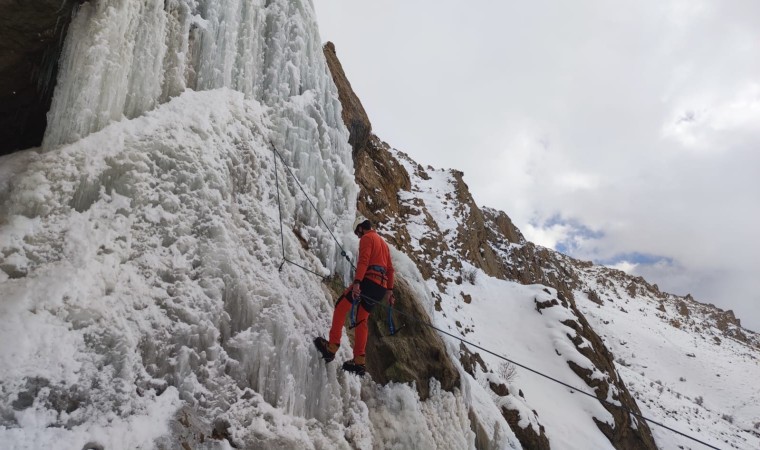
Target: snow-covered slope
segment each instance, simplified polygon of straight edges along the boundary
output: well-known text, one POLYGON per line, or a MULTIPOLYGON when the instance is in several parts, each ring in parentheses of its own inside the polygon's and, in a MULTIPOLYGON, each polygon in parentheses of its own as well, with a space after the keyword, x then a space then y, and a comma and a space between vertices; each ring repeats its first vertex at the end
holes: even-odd
MULTIPOLYGON (((489 242, 505 266, 502 277, 490 277, 463 254, 462 243, 473 229, 461 227, 472 213, 471 207, 460 202, 462 186, 456 171, 424 169, 399 151, 389 149, 391 156, 401 162, 411 180, 411 190, 399 193, 403 213, 384 224, 389 236, 404 221, 419 259, 431 251, 425 240, 436 241, 433 264, 442 278, 428 281, 428 288, 438 296, 436 319, 446 330, 496 353, 589 392, 595 391, 569 366, 569 362, 594 372, 590 378, 605 378, 583 354, 583 348, 592 345, 584 338, 580 339, 571 323, 579 317, 559 302, 550 303, 559 293, 542 285, 526 285, 503 278, 520 271, 543 281, 546 286, 560 284, 571 288, 577 307, 613 354, 616 362, 615 370, 638 403, 643 415, 719 448, 760 448, 760 393, 756 381, 760 373, 757 334, 741 328, 731 313, 682 297, 660 292, 657 287, 613 269, 592 265, 528 243, 515 243, 503 238, 489 242)), ((491 393, 497 404, 509 404, 519 391, 525 395, 523 401, 535 414, 521 412, 522 428, 531 419, 543 425, 552 448, 611 448, 611 444, 595 424, 595 420, 612 423, 608 413, 599 403, 516 366, 513 379, 507 384, 509 395, 501 398, 491 393)), ((484 387, 503 382, 504 361, 486 352, 479 352, 486 365, 473 376, 484 387)), ((650 425, 659 448, 705 448, 701 444, 660 427, 650 425)), ((612 389, 607 400, 614 400, 618 394, 612 389)), ((493 236, 502 235, 494 229, 493 236)))
MULTIPOLYGON (((413 388, 404 384, 381 387, 345 374, 316 357, 310 338, 327 331, 333 302, 321 279, 287 263, 279 270, 283 255, 320 273, 351 276, 330 231, 352 252, 358 242, 347 229, 354 218, 356 193, 350 149, 335 88, 327 73, 310 2, 294 1, 167 1, 129 2, 107 1, 84 4, 72 26, 43 151, 32 149, 0 159, 0 448, 230 448, 364 448, 379 447, 467 448, 474 440, 463 395, 432 388, 430 398, 422 404, 413 388), (273 143, 299 182, 279 163, 276 184, 273 143), (313 201, 327 225, 323 225, 306 197, 313 201)), ((432 303, 415 268, 401 259, 400 276, 432 303)), ((339 358, 347 358, 351 346, 346 336, 339 358)))
MULTIPOLYGON (((617 358, 618 368, 645 414, 684 432, 710 437, 715 445, 722 448, 760 448, 760 389, 757 382, 760 377, 760 350, 757 345, 757 334, 737 328, 733 324, 720 330, 713 316, 715 309, 686 299, 666 294, 656 295, 645 289, 630 289, 631 278, 602 267, 590 267, 581 271, 583 283, 590 289, 596 289, 601 302, 593 302, 583 291, 576 294, 580 308, 617 358), (739 332, 748 339, 744 342, 730 336, 739 332), (599 280, 606 280, 601 287, 599 280)), ((658 441, 670 442, 668 432, 654 429, 658 441)), ((681 439, 673 442, 690 445, 681 439)))
MULTIPOLYGON (((476 231, 463 226, 473 214, 472 205, 462 203, 462 187, 457 176, 452 171, 423 169, 404 154, 391 149, 391 155, 402 163, 411 179, 411 190, 399 194, 405 213, 402 217, 383 225, 390 231, 403 221, 419 259, 432 252, 432 265, 437 268, 437 276, 428 280, 428 288, 437 294, 436 321, 442 328, 471 342, 574 386, 584 387, 586 392, 594 392, 568 363, 572 362, 580 370, 589 371, 590 378, 611 382, 605 393, 606 400, 619 403, 620 395, 609 374, 589 360, 574 343, 572 339, 582 339, 581 347, 591 348, 592 344, 576 334, 571 326, 579 319, 565 302, 560 306, 561 293, 542 285, 525 285, 489 275, 468 261, 464 247, 469 235, 476 231), (444 243, 431 252, 426 242, 444 243), (540 311, 536 304, 557 304, 540 311)), ((613 428, 620 426, 601 403, 527 372, 508 381, 504 378, 509 363, 488 353, 478 352, 486 365, 476 367, 470 379, 486 392, 502 411, 505 419, 517 412, 518 422, 510 425, 524 428, 530 424, 536 434, 545 434, 552 448, 612 448, 610 441, 594 421, 606 423, 613 428), (505 385, 508 393, 498 394, 492 386, 505 385)), ((517 248, 525 244, 507 244, 517 248)), ((632 418, 634 429, 639 422, 632 418)))
MULTIPOLYGON (((445 354, 411 354, 409 365, 428 358, 449 358, 461 381, 448 389, 432 378, 422 402, 416 386, 397 382, 381 385, 346 374, 316 357, 310 338, 328 331, 334 295, 321 278, 283 261, 283 257, 341 282, 352 276, 340 246, 353 253, 357 243, 349 229, 356 212, 360 177, 341 113, 338 92, 326 66, 311 3, 297 0, 107 0, 84 3, 71 25, 43 147, 0 158, 0 448, 324 448, 651 448, 646 424, 620 410, 526 372, 457 339, 443 335, 445 354)), ((656 292, 643 282, 533 246, 502 221, 509 219, 474 205, 459 172, 427 170, 391 149, 379 165, 408 172, 390 200, 374 193, 359 200, 360 207, 381 217, 380 230, 398 245, 392 251, 399 279, 423 316, 441 329, 582 389, 608 402, 624 404, 719 447, 757 448, 757 336, 692 301, 656 292)), ((658 447, 699 448, 692 442, 652 426, 658 447)), ((345 336, 337 360, 350 358, 350 338, 345 336)))

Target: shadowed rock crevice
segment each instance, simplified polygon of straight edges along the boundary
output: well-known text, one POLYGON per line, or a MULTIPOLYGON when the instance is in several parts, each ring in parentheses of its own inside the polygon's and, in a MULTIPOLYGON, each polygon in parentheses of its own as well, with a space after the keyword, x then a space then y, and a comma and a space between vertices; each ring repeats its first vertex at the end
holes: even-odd
POLYGON ((51 103, 58 69, 58 64, 65 36, 75 7, 83 1, 79 0, 54 0, 22 1, 0 0, 0 155, 11 153, 16 150, 40 146, 47 123, 46 115, 51 103))

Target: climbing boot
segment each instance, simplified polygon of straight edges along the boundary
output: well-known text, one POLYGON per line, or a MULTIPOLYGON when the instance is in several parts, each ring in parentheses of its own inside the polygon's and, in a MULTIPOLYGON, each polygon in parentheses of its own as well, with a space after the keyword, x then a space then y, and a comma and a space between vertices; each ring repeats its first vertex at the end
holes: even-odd
POLYGON ((344 362, 342 368, 345 371, 357 374, 357 375, 362 376, 366 373, 365 358, 364 354, 363 356, 358 356, 351 360, 344 362))
POLYGON ((317 349, 321 354, 326 363, 330 362, 335 358, 335 354, 339 347, 339 345, 330 343, 325 339, 321 337, 316 337, 313 342, 317 349))

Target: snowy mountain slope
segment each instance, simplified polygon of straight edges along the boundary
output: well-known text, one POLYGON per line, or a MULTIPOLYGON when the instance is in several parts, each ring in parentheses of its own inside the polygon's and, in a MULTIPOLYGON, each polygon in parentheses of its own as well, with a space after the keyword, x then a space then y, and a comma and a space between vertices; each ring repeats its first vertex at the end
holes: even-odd
MULTIPOLYGON (((576 260, 526 241, 504 213, 476 205, 468 191, 461 172, 425 168, 369 132, 371 126, 362 109, 352 105, 345 123, 359 124, 355 129, 367 136, 354 139, 354 159, 360 186, 359 209, 378 223, 386 237, 411 257, 428 280, 428 285, 436 300, 436 320, 465 339, 469 336, 485 336, 496 343, 504 333, 516 347, 527 344, 523 324, 529 320, 524 311, 519 314, 519 323, 512 327, 503 327, 511 304, 504 300, 498 303, 504 310, 500 316, 495 307, 485 320, 472 306, 477 298, 462 286, 496 284, 512 280, 524 285, 541 284, 555 297, 541 300, 534 296, 535 309, 546 313, 562 307, 570 315, 546 326, 565 339, 555 339, 553 353, 526 355, 525 361, 538 367, 562 353, 566 363, 554 368, 558 374, 566 373, 569 365, 572 370, 568 383, 597 393, 605 401, 608 394, 622 396, 629 408, 637 411, 636 401, 627 393, 630 388, 640 402, 653 403, 655 395, 642 396, 639 383, 648 381, 653 386, 663 381, 630 375, 625 362, 611 352, 610 337, 617 334, 612 325, 605 327, 586 319, 588 301, 627 297, 648 301, 658 308, 658 321, 635 321, 631 324, 647 343, 653 329, 677 327, 695 340, 733 341, 747 364, 738 372, 751 375, 735 382, 748 387, 756 370, 752 362, 757 349, 757 335, 742 328, 733 313, 659 291, 658 287, 618 271, 576 260)), ((663 405, 656 411, 646 407, 647 415, 721 447, 731 440, 740 448, 754 448, 754 413, 736 398, 747 397, 747 404, 753 405, 754 392, 740 387, 734 391, 731 410, 740 409, 746 412, 743 429, 733 426, 729 440, 720 426, 707 431, 704 420, 700 426, 682 428, 663 405)), ((503 412, 523 444, 532 448, 544 448, 535 433, 523 433, 528 422, 544 425, 551 442, 563 448, 584 448, 584 441, 566 442, 562 441, 563 418, 546 418, 538 409, 538 419, 525 411, 515 421, 515 410, 503 412)), ((515 390, 479 373, 501 372, 499 365, 472 363, 487 357, 463 346, 461 356, 465 370, 473 378, 463 377, 463 384, 475 378, 499 397, 515 390)), ((630 437, 621 421, 612 430, 597 422, 615 448, 641 448, 642 444, 625 440, 630 437)), ((684 445, 689 448, 700 444, 654 426, 659 447, 684 445)), ((341 70, 336 74, 333 61, 330 66, 344 102, 360 104, 341 70)), ((671 351, 685 355, 691 350, 675 339, 671 351)), ((727 411, 716 416, 725 422, 736 421, 727 411)), ((605 325, 612 323, 602 313, 592 317, 605 325)), ((719 360, 730 361, 736 356, 728 350, 719 360)), ((607 411, 622 420, 619 409, 609 407, 607 411)), ((658 361, 658 353, 647 354, 648 361, 658 361)), ((335 58, 334 47, 325 52, 328 58, 335 58)), ((634 420, 630 421, 630 431, 640 427, 634 420)), ((579 405, 562 405, 572 411, 579 405)), ((685 418, 687 424, 693 419, 687 414, 685 418)), ((584 412, 579 417, 592 418, 584 412)), ((487 290, 494 295, 499 289, 487 290)))
MULTIPOLYGON (((155 441, 163 448, 180 447, 169 431, 178 422, 194 422, 207 437, 214 425, 233 443, 246 447, 349 448, 405 442, 412 435, 428 448, 460 448, 472 441, 462 396, 434 390, 430 400, 421 405, 414 390, 405 385, 361 389, 361 381, 324 365, 313 352, 309 338, 328 329, 331 303, 319 279, 289 265, 278 271, 281 260, 273 156, 265 137, 291 116, 277 116, 283 111, 308 111, 309 99, 294 99, 292 109, 268 109, 229 90, 185 94, 141 118, 114 124, 72 145, 44 154, 26 154, 29 164, 9 180, 4 180, 2 242, 3 256, 1 377, 3 381, 1 442, 4 448, 80 448, 90 440, 107 448, 151 448, 155 441), (412 422, 398 412, 416 416, 412 422)), ((286 255, 325 273, 336 264, 337 249, 325 230, 320 229, 295 187, 281 180, 286 255), (303 250, 295 233, 288 231, 294 224, 310 244, 311 252, 303 250)), ((348 197, 337 196, 323 203, 322 215, 339 230, 350 224, 353 211, 348 197)), ((303 167, 304 177, 332 164, 335 182, 345 183, 333 192, 353 192, 349 171, 330 155, 318 165, 303 167)), ((414 266, 401 264, 400 274, 413 282, 421 276, 404 270, 414 266)), ((287 161, 299 160, 298 153, 282 150, 287 161)), ((208 440, 208 448, 225 447, 224 441, 208 440)), ((340 357, 347 357, 350 346, 347 339, 340 357)))
MULTIPOLYGON (((474 444, 467 398, 462 391, 442 391, 433 380, 428 399, 421 403, 415 389, 403 383, 380 387, 324 364, 314 353, 310 338, 327 332, 333 300, 322 280, 291 265, 281 267, 282 254, 317 271, 346 279, 351 276, 328 227, 351 253, 357 244, 348 228, 355 215, 356 192, 346 130, 340 120, 340 106, 324 62, 310 2, 293 1, 176 1, 164 2, 100 2, 84 5, 72 24, 43 152, 36 148, 2 158, 0 177, 0 447, 5 448, 263 448, 471 448, 474 444), (276 182, 272 142, 306 190, 305 195, 280 163, 276 182), (314 201, 328 226, 323 226, 305 196, 314 201)), ((416 267, 398 254, 399 275, 431 309, 433 302, 416 267)), ((494 445, 519 446, 513 434, 504 429, 494 445)), ((349 358, 350 340, 345 336, 339 359, 349 358)))
MULTIPOLYGON (((731 314, 692 300, 663 293, 643 280, 609 269, 574 260, 547 249, 539 249, 544 255, 536 260, 546 280, 562 280, 571 287, 579 308, 616 357, 616 370, 641 406, 644 415, 718 447, 755 448, 760 444, 755 426, 758 422, 757 397, 760 393, 753 382, 758 376, 758 351, 755 334, 740 327, 731 314), (588 297, 605 299, 599 305, 588 297)), ((408 202, 406 210, 417 210, 410 216, 407 231, 419 243, 434 232, 439 248, 454 249, 436 255, 434 264, 448 283, 439 297, 439 318, 448 329, 486 348, 505 349, 501 353, 521 363, 561 379, 574 386, 583 387, 585 381, 567 368, 566 359, 593 370, 569 343, 573 331, 561 323, 572 316, 564 316, 540 325, 529 322, 531 317, 546 320, 535 308, 534 299, 540 303, 552 299, 514 293, 513 283, 492 278, 472 265, 459 253, 462 216, 469 210, 454 202, 457 181, 453 172, 427 169, 421 178, 420 167, 405 155, 391 150, 392 154, 404 165, 411 180, 411 191, 398 194, 402 202, 408 202), (452 270, 440 261, 455 261, 461 263, 461 269, 452 270), (462 275, 471 282, 456 283, 462 275), (535 348, 543 340, 546 346, 539 351, 535 348), (435 227, 427 225, 432 217, 435 227)), ((546 391, 546 380, 535 380, 533 374, 527 373, 510 384, 509 391, 522 390, 546 431, 550 444, 559 448, 583 448, 597 434, 590 417, 604 418, 597 403, 595 412, 585 411, 577 398, 564 400, 565 405, 545 401, 560 398, 555 394, 534 399, 528 392, 546 391), (568 417, 585 418, 591 427, 573 424, 573 430, 584 430, 581 438, 566 442, 568 417)), ((503 238, 493 247, 502 257, 505 265, 529 272, 521 246, 503 238)), ((657 426, 651 426, 659 448, 698 448, 702 445, 657 426)), ((480 352, 488 367, 497 372, 501 361, 480 352)), ((387 223, 389 233, 402 220, 387 223)), ((541 311, 557 314, 558 305, 541 311)), ((430 290, 437 290, 436 283, 429 281, 430 290)))
MULTIPOLYGON (((571 309, 559 306, 542 315, 534 302, 560 302, 561 294, 541 286, 525 293, 522 285, 490 276, 469 262, 465 251, 468 235, 475 233, 474 227, 462 227, 472 213, 472 207, 458 200, 469 196, 462 194, 461 178, 455 173, 422 169, 405 155, 390 149, 391 153, 405 168, 411 180, 412 191, 398 193, 404 214, 395 221, 388 221, 383 227, 398 227, 401 222, 411 237, 412 246, 421 249, 418 254, 433 254, 432 265, 438 273, 428 282, 429 288, 436 293, 438 318, 446 329, 487 348, 491 345, 504 349, 511 342, 530 342, 524 364, 545 370, 573 385, 583 386, 588 380, 579 378, 567 362, 571 361, 580 370, 590 372, 590 379, 599 379, 612 384, 597 393, 612 402, 624 395, 615 384, 616 373, 605 373, 605 369, 589 360, 573 343, 577 336, 571 325, 578 319, 571 309), (466 288, 473 283, 484 290, 466 288), (435 248, 431 250, 427 242, 435 242, 435 248), (514 317, 516 321, 510 324, 508 317, 514 317), (535 318, 537 322, 531 324, 529 317, 535 318), (549 355, 551 363, 546 365, 549 355)), ((541 397, 552 400, 540 407, 527 396, 528 407, 512 407, 523 412, 519 417, 523 428, 528 421, 534 422, 535 433, 540 433, 539 425, 544 425, 550 444, 562 448, 583 448, 590 442, 605 442, 602 447, 610 446, 608 439, 596 425, 593 418, 616 429, 621 427, 599 403, 592 407, 568 398, 568 406, 558 406, 553 402, 562 396, 541 397), (570 422, 564 417, 568 415, 586 418, 585 426, 570 422), (568 441, 568 424, 576 433, 578 440, 568 441), (580 406, 582 414, 571 411, 580 406), (556 416, 549 412, 562 411, 556 416)), ((612 439, 641 447, 654 444, 639 440, 635 433, 612 433, 612 439)), ((526 402, 512 393, 505 403, 513 405, 526 402)), ((510 393, 528 389, 526 385, 508 386, 510 393)), ((488 374, 481 374, 480 382, 489 388, 488 374)), ((493 358, 488 365, 492 370, 500 367, 493 358)), ((636 424, 633 429, 647 427, 636 424)), ((544 386, 540 390, 552 389, 544 386)))
POLYGON ((760 376, 760 350, 755 344, 758 335, 748 330, 736 329, 735 325, 719 329, 715 322, 716 311, 690 300, 666 294, 660 296, 642 295, 646 290, 625 289, 633 277, 605 276, 607 289, 598 286, 597 279, 611 270, 604 268, 590 268, 583 271, 582 279, 589 288, 596 288, 604 300, 598 305, 581 292, 577 293, 578 304, 593 325, 605 338, 606 343, 617 357, 619 369, 645 413, 664 422, 673 421, 674 427, 685 432, 700 432, 712 437, 719 447, 742 448, 760 448, 760 391, 755 380, 760 376), (729 336, 738 334, 745 338, 746 343, 729 336))
MULTIPOLYGON (((285 257, 344 282, 352 275, 328 229, 351 254, 358 244, 348 229, 357 209, 374 218, 389 239, 405 302, 415 302, 420 319, 613 402, 624 402, 679 428, 670 410, 692 421, 686 430, 718 446, 758 447, 751 426, 757 402, 751 383, 757 338, 726 316, 680 298, 654 293, 642 283, 527 243, 505 215, 476 207, 459 172, 427 170, 369 134, 370 127, 345 127, 336 80, 330 78, 309 1, 183 0, 132 2, 108 0, 85 4, 71 25, 44 147, 0 158, 0 448, 454 448, 653 448, 647 426, 636 418, 517 369, 515 378, 499 359, 444 336, 442 353, 410 353, 408 367, 448 359, 460 376, 459 385, 443 389, 441 380, 430 379, 422 402, 419 386, 391 380, 385 385, 351 376, 317 358, 310 340, 328 329, 334 295, 321 279, 283 261, 285 257), (708 380, 719 364, 738 365, 726 373, 726 395, 708 380), (619 333, 629 333, 637 355, 629 357, 619 333), (641 314, 620 311, 623 302, 641 303, 641 314), (273 143, 299 182, 274 158, 273 143), (698 359, 706 376, 680 375, 683 370, 699 371, 698 359), (323 225, 306 197, 314 201, 328 226, 323 225), (673 364, 661 364, 663 351, 670 351, 673 364), (355 129, 364 129, 365 138, 353 140, 355 129), (356 195, 373 182, 378 189, 356 195)), ((659 448, 696 445, 652 427, 659 448)), ((391 346, 404 341, 422 325, 409 323, 400 336, 383 340, 391 346)), ((337 360, 350 358, 350 337, 345 335, 337 360)))

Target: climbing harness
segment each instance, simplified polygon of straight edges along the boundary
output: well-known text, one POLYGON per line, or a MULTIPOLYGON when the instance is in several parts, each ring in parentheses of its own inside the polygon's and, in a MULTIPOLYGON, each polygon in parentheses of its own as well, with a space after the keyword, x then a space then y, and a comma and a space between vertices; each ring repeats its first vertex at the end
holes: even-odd
MULTIPOLYGON (((397 313, 419 324, 430 328, 440 333, 491 355, 563 386, 574 392, 587 396, 607 405, 619 408, 628 413, 647 422, 654 424, 688 439, 715 450, 721 449, 705 442, 631 410, 621 404, 617 404, 605 399, 599 398, 592 394, 548 375, 512 360, 506 357, 472 342, 436 327, 432 323, 420 319, 397 308, 397 313)), ((296 177, 288 167, 283 159, 272 143, 272 148, 275 156, 280 158, 286 169, 295 180, 322 222, 327 228, 336 243, 341 249, 341 256, 345 257, 355 272, 356 269, 342 246, 323 219, 296 177)), ((376 305, 381 302, 360 293, 356 298, 348 297, 350 288, 343 295, 352 302, 351 321, 351 328, 356 327, 355 314, 358 303, 363 299, 369 303, 376 305)), ((324 279, 325 277, 298 264, 285 258, 281 210, 280 213, 280 229, 283 252, 283 262, 280 266, 280 271, 285 261, 304 270, 317 275, 324 279)), ((393 306, 388 304, 388 320, 391 336, 397 333, 405 324, 396 329, 392 317, 393 306)), ((384 277, 385 269, 380 266, 369 266, 368 270, 378 271, 384 277)), ((280 208, 279 189, 279 183, 277 187, 278 208, 280 208)), ((277 165, 275 157, 275 171, 277 183, 277 165)))
MULTIPOLYGON (((381 282, 381 285, 385 285, 387 281, 387 277, 386 275, 387 271, 385 267, 378 265, 370 265, 367 269, 367 275, 371 276, 378 277, 381 282)), ((393 305, 390 301, 387 307, 387 320, 389 332, 389 336, 394 336, 398 331, 406 325, 403 325, 397 329, 394 322, 393 317, 393 305)))
MULTIPOLYGON (((282 254, 282 261, 277 270, 281 272, 286 262, 300 268, 321 278, 325 282, 328 277, 295 262, 287 258, 285 252, 283 225, 281 207, 277 162, 278 157, 282 162, 287 171, 296 182, 311 206, 334 240, 341 250, 341 256, 345 258, 355 272, 356 269, 344 248, 337 239, 300 183, 288 166, 281 154, 277 150, 274 144, 270 143, 273 151, 273 155, 275 176, 275 187, 277 192, 278 212, 280 223, 280 231, 282 254)), ((361 321, 357 322, 358 306, 361 301, 361 297, 355 297, 347 291, 343 294, 352 305, 350 316, 350 324, 349 329, 353 329, 361 323, 361 321)), ((367 270, 378 273, 384 285, 386 278, 386 268, 378 265, 370 265, 367 270)), ((390 334, 393 335, 398 331, 393 324, 390 310, 388 314, 389 320, 390 334)))
POLYGON ((367 274, 378 277, 381 281, 381 284, 385 284, 387 280, 386 273, 386 268, 382 266, 378 265, 369 265, 367 269, 367 274))

